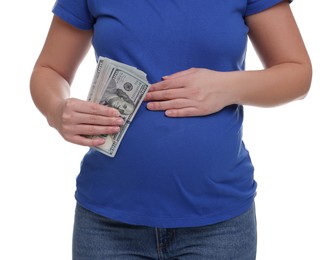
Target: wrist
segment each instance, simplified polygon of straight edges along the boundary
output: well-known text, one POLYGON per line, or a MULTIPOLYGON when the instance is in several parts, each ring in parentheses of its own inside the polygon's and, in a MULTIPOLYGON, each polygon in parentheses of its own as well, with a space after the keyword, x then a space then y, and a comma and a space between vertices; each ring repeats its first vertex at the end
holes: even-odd
POLYGON ((235 104, 242 104, 242 97, 240 91, 239 83, 240 75, 241 72, 237 71, 235 72, 218 72, 215 87, 216 85, 216 90, 218 94, 221 98, 221 100, 223 107, 235 104))
POLYGON ((51 103, 50 104, 49 108, 46 114, 45 114, 47 121, 49 125, 50 126, 58 130, 59 121, 61 121, 65 99, 60 99, 51 103))

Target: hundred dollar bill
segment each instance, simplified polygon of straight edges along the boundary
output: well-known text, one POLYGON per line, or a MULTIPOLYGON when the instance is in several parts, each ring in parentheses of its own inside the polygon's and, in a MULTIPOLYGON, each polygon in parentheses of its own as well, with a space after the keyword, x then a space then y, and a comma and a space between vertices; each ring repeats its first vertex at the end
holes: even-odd
POLYGON ((90 101, 108 106, 118 109, 125 123, 122 125, 119 133, 112 135, 103 135, 99 136, 105 138, 105 143, 94 148, 103 153, 111 157, 115 156, 119 146, 129 126, 149 89, 150 85, 146 78, 146 74, 142 71, 136 68, 113 60, 105 57, 99 57, 96 69, 87 100, 90 101))

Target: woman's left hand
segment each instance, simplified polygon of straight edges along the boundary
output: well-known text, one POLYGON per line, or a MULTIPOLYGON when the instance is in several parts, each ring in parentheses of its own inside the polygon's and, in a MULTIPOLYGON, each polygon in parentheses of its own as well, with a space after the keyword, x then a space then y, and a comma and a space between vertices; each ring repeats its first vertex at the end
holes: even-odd
POLYGON ((226 90, 229 86, 224 86, 222 72, 205 69, 193 68, 163 77, 162 81, 151 85, 151 87, 144 100, 148 101, 147 108, 154 111, 165 111, 166 116, 171 117, 181 117, 202 116, 211 114, 219 111, 224 108, 224 107, 233 103, 226 90))

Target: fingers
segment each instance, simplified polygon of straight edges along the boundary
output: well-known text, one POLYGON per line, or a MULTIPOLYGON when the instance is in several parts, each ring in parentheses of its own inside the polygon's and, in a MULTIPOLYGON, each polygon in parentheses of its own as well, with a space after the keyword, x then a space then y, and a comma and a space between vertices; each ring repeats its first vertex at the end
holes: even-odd
POLYGON ((63 138, 68 141, 77 144, 85 146, 97 146, 102 144, 105 142, 105 138, 101 138, 98 136, 103 135, 110 134, 110 135, 118 133, 120 131, 120 127, 110 127, 88 126, 90 125, 84 126, 85 125, 81 126, 78 126, 77 129, 72 129, 69 131, 65 131, 63 138), (78 132, 83 133, 81 134, 77 134, 78 132))
POLYGON ((164 76, 162 78, 163 80, 154 84, 152 84, 149 90, 149 92, 159 91, 161 90, 174 89, 183 88, 191 78, 191 75, 194 74, 200 70, 196 68, 192 68, 187 70, 186 70, 175 73, 170 75, 164 76))
POLYGON ((191 82, 192 78, 188 76, 193 73, 193 69, 188 70, 176 73, 168 77, 168 79, 162 81, 152 85, 151 90, 147 94, 144 101, 149 101, 146 107, 150 110, 159 111, 166 111, 166 115, 174 117, 181 116, 186 116, 195 115, 192 113, 198 114, 196 111, 197 104, 200 97, 200 91, 198 87, 192 85, 191 82))
POLYGON ((175 89, 155 90, 157 91, 147 93, 147 94, 144 100, 147 101, 159 101, 170 100, 178 98, 187 98, 187 97, 189 94, 190 90, 182 87, 175 89))
POLYGON ((74 136, 73 137, 70 141, 73 143, 84 146, 94 147, 97 146, 101 145, 106 141, 102 138, 90 138, 78 135, 74 136))
POLYGON ((151 85, 151 86, 148 93, 151 93, 157 91, 172 89, 176 89, 183 88, 185 84, 183 78, 176 78, 178 79, 174 79, 164 80, 151 85))
POLYGON ((184 98, 188 95, 187 92, 189 92, 189 88, 185 88, 188 84, 189 80, 189 78, 183 76, 181 77, 182 74, 185 74, 180 72, 178 77, 175 73, 174 75, 168 76, 168 80, 164 80, 151 85, 149 92, 145 95, 144 101, 164 100, 168 100, 178 98, 184 98))
POLYGON ((97 103, 85 101, 77 99, 68 99, 65 104, 64 107, 64 111, 74 111, 80 113, 105 116, 111 117, 114 116, 116 117, 121 115, 117 109, 102 105, 97 103))
POLYGON ((105 116, 90 114, 80 113, 76 113, 75 117, 73 117, 73 115, 66 117, 65 115, 62 120, 66 123, 71 121, 72 123, 81 124, 93 125, 112 126, 119 126, 123 124, 124 124, 124 120, 120 117, 109 116, 105 116))
POLYGON ((147 104, 147 108, 150 110, 154 110, 156 111, 161 110, 178 109, 192 106, 191 101, 186 99, 174 99, 172 100, 155 102, 151 102, 147 104))
POLYGON ((155 102, 151 102, 147 104, 147 108, 150 110, 155 111, 165 111, 165 115, 169 117, 184 117, 197 116, 209 114, 209 110, 208 112, 206 108, 204 108, 196 101, 188 99, 174 99, 172 100, 155 102))
POLYGON ((109 125, 114 126, 112 125, 118 126, 124 124, 123 120, 120 116, 120 112, 116 109, 101 105, 96 103, 90 102, 74 99, 70 99, 64 105, 62 117, 63 123, 68 124, 84 124, 99 125, 103 125, 107 126, 109 125))
POLYGON ((194 101, 186 99, 177 99, 173 100, 156 102, 152 102, 148 103, 147 107, 149 110, 156 111, 165 111, 165 115, 169 117, 182 117, 201 116, 210 114, 212 112, 217 112, 215 111, 211 111, 206 107, 204 107, 196 101, 194 101))
POLYGON ((89 138, 85 136, 96 136, 108 134, 115 134, 120 131, 120 127, 124 124, 124 120, 121 118, 118 110, 105 106, 91 102, 74 99, 69 99, 64 103, 60 126, 58 130, 65 140, 76 144, 88 146, 96 146, 105 142, 103 138, 89 138))
POLYGON ((198 108, 194 107, 186 107, 184 108, 178 109, 166 110, 165 115, 169 117, 187 117, 198 116, 202 116, 204 115, 198 108))
POLYGON ((64 135, 64 137, 69 136, 67 137, 78 135, 87 136, 91 136, 109 134, 114 134, 120 131, 120 126, 109 126, 91 125, 79 124, 77 125, 65 125, 63 129, 64 135))

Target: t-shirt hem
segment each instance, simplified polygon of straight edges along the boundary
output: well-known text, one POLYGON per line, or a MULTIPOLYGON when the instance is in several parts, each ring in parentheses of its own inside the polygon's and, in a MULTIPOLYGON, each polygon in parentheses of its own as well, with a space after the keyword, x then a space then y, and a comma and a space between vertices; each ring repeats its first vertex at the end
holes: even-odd
MULTIPOLYGON (((247 16, 255 14, 265 10, 281 2, 286 1, 284 0, 275 0, 271 1, 259 1, 246 10, 245 16, 247 16)), ((289 0, 290 4, 293 0, 289 0)))
POLYGON ((73 14, 68 11, 59 4, 58 4, 53 7, 52 12, 57 16, 66 22, 79 29, 84 30, 88 30, 92 29, 92 25, 89 23, 83 21, 77 17, 73 14))
POLYGON ((90 203, 80 198, 80 196, 76 195, 77 202, 80 206, 97 214, 108 218, 128 224, 133 225, 147 226, 151 227, 160 228, 178 228, 193 227, 197 227, 215 224, 224 221, 228 220, 241 215, 251 208, 254 202, 254 197, 252 197, 235 208, 228 211, 226 211, 212 215, 195 217, 178 217, 174 218, 166 217, 153 217, 137 215, 122 211, 108 208, 110 207, 97 206, 90 203))

